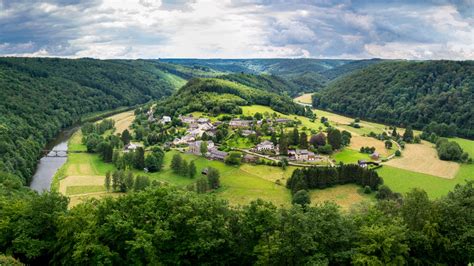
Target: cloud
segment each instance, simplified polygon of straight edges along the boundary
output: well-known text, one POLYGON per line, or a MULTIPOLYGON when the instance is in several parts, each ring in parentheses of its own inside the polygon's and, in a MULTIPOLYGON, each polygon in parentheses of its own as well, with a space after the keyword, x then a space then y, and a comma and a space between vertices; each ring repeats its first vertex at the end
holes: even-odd
POLYGON ((40 1, 26 0, 2 0, 0 4, 0 55, 51 56, 111 58, 145 58, 178 57, 208 58, 277 57, 356 58, 379 57, 417 59, 474 59, 474 0, 432 0, 428 1, 390 0, 359 1, 341 0, 224 0, 220 1, 206 0, 85 0, 44 0, 40 1))

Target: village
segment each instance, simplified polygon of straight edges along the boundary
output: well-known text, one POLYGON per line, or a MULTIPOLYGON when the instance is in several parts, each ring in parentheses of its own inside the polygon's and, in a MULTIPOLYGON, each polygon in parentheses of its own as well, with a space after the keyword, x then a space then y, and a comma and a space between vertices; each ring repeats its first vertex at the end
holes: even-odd
MULTIPOLYGON (((297 121, 286 118, 275 118, 245 119, 234 117, 227 121, 216 121, 212 122, 211 119, 203 116, 195 117, 192 114, 188 115, 180 115, 178 118, 186 130, 184 135, 177 137, 171 142, 165 144, 181 151, 196 155, 200 155, 212 160, 224 161, 231 151, 238 151, 242 153, 242 161, 248 163, 254 163, 263 160, 278 162, 284 158, 289 164, 300 165, 313 165, 317 163, 323 164, 328 160, 326 156, 319 155, 314 152, 307 149, 300 148, 288 149, 284 156, 280 151, 279 144, 270 140, 271 134, 275 132, 277 127, 282 130, 292 127, 297 121), (219 127, 227 128, 228 131, 238 135, 242 138, 257 140, 256 144, 249 148, 230 147, 214 141, 218 132, 219 127), (262 131, 269 133, 270 135, 263 135, 262 131), (263 126, 265 130, 261 130, 263 126)), ((147 113, 149 117, 148 121, 152 122, 156 121, 164 125, 171 123, 172 121, 171 116, 163 116, 158 120, 153 118, 151 110, 147 113)))

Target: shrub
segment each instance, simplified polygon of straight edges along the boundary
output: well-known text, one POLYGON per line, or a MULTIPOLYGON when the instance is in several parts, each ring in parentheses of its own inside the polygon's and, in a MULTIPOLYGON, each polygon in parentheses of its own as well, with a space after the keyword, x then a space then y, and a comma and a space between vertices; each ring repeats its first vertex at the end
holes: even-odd
POLYGON ((395 156, 400 157, 401 155, 400 149, 399 151, 398 149, 395 153, 395 156))
POLYGON ((370 187, 371 186, 367 186, 367 184, 364 188, 363 192, 366 194, 370 194, 372 191, 370 187))
POLYGON ((309 205, 311 202, 310 196, 307 190, 299 190, 293 195, 292 204, 299 204, 304 206, 305 205, 309 205))

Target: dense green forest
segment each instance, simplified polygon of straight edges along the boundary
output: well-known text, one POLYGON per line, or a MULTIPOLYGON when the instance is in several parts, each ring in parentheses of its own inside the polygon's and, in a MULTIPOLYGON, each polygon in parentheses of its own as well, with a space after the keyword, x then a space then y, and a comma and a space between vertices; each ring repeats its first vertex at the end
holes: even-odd
POLYGON ((147 102, 170 94, 185 81, 163 69, 157 64, 144 61, 77 59, 79 60, 34 58, 0 58, 0 170, 15 174, 21 177, 24 183, 28 183, 35 169, 40 151, 48 141, 52 139, 61 129, 69 126, 78 121, 82 115, 98 111, 110 110, 120 106, 129 106, 147 102))
POLYGON ((195 111, 209 112, 214 114, 227 113, 240 114, 241 110, 240 106, 245 105, 257 104, 269 106, 275 110, 287 114, 310 115, 311 111, 293 102, 290 97, 269 92, 264 89, 259 89, 246 86, 238 83, 223 79, 215 78, 197 78, 191 80, 176 93, 172 96, 160 101, 156 108, 156 113, 169 115, 184 114, 195 111))
POLYGON ((68 201, 66 197, 53 193, 36 194, 22 187, 21 182, 9 175, 0 173, 0 253, 9 256, 3 259, 12 261, 12 257, 24 263, 35 265, 174 265, 178 264, 263 265, 430 265, 438 264, 453 265, 465 265, 474 260, 473 226, 474 222, 474 191, 473 182, 457 187, 445 197, 434 201, 429 200, 427 194, 421 190, 413 190, 401 200, 391 200, 387 189, 380 189, 377 195, 381 199, 374 205, 362 205, 349 212, 341 212, 336 205, 328 203, 314 207, 296 204, 290 208, 278 208, 270 203, 258 200, 244 206, 234 207, 210 194, 203 195, 169 187, 153 185, 142 192, 130 192, 120 197, 89 201, 71 209, 67 208, 68 201))
POLYGON ((219 76, 219 78, 232 81, 238 83, 251 87, 260 89, 268 91, 274 93, 282 95, 287 95, 291 97, 296 97, 300 92, 300 86, 286 79, 279 77, 279 76, 263 74, 259 75, 247 74, 241 73, 235 74, 230 74, 222 76, 219 76))
POLYGON ((431 128, 445 127, 453 129, 460 136, 474 139, 474 61, 459 62, 453 61, 428 61, 424 62, 402 61, 393 61, 376 64, 355 72, 339 79, 330 84, 323 90, 313 96, 313 106, 349 115, 394 125, 406 126, 411 125, 417 129, 424 129, 427 125, 431 128))

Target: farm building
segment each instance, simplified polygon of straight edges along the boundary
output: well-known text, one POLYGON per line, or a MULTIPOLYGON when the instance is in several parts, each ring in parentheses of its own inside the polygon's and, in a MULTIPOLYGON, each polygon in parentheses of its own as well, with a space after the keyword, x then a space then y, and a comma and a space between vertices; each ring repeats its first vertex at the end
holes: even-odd
POLYGON ((213 147, 213 148, 209 150, 207 155, 209 159, 214 160, 219 160, 223 161, 228 154, 227 152, 217 150, 217 148, 213 147))
POLYGON ((229 126, 235 128, 241 128, 250 127, 250 126, 253 121, 251 120, 233 119, 229 122, 229 126))
MULTIPOLYGON (((204 141, 196 141, 189 144, 188 152, 191 153, 198 155, 201 154, 201 143, 204 141)), ((214 142, 212 141, 207 141, 207 147, 208 151, 209 151, 214 148, 214 142)))

